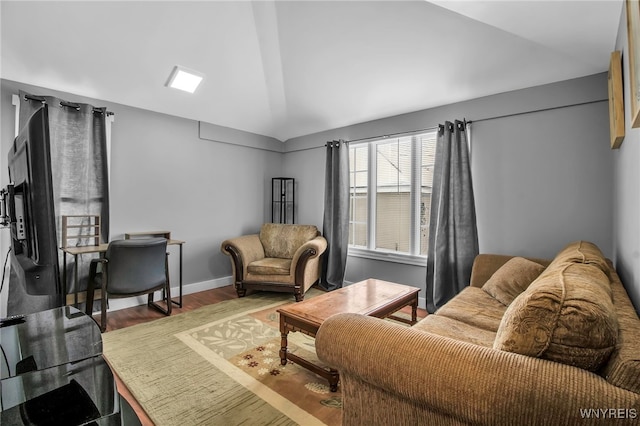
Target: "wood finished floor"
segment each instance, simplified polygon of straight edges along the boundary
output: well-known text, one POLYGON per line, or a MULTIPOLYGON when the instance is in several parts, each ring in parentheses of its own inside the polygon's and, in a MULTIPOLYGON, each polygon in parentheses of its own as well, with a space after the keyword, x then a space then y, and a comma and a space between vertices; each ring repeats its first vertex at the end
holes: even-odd
MULTIPOLYGON (((147 322, 164 317, 163 314, 145 305, 141 305, 108 313, 106 332, 124 328, 138 324, 147 322)), ((197 309, 203 306, 214 304, 223 301, 238 298, 233 286, 227 286, 219 288, 186 295, 183 296, 183 305, 181 309, 174 305, 172 315, 175 315, 197 309)), ((140 419, 143 426, 154 426, 154 424, 121 380, 114 373, 119 393, 128 401, 133 408, 140 419)), ((418 317, 423 318, 427 314, 425 310, 418 309, 418 317)), ((410 307, 405 307, 403 311, 410 313, 410 307)), ((99 315, 95 315, 94 318, 99 319, 99 315)))

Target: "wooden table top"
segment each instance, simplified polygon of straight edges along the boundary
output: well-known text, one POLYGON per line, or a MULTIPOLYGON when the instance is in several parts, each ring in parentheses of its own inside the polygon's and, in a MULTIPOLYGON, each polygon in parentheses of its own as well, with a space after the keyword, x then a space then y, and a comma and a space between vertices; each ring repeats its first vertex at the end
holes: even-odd
POLYGON ((399 301, 408 301, 417 297, 420 288, 374 279, 368 279, 331 292, 299 302, 287 305, 277 310, 281 314, 291 318, 298 318, 306 322, 320 326, 329 316, 340 313, 355 313, 376 316, 376 312, 383 312, 388 305, 397 305, 399 301))
MULTIPOLYGON (((61 247, 61 250, 71 255, 86 254, 106 252, 108 248, 109 243, 103 243, 99 245, 79 246, 61 247)), ((172 239, 167 240, 167 245, 181 245, 185 243, 185 241, 172 239)))

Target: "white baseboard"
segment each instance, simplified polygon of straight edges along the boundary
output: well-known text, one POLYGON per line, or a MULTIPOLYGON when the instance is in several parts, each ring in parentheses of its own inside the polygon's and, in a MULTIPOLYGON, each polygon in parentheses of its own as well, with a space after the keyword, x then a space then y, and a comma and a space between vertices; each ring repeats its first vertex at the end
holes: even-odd
MULTIPOLYGON (((183 295, 195 293, 212 289, 228 286, 233 284, 233 280, 232 276, 228 276, 211 280, 183 285, 183 295)), ((147 296, 145 295, 141 296, 119 299, 109 299, 109 311, 114 311, 147 304, 147 296)), ((418 297, 418 307, 426 310, 426 297, 418 297)), ((179 295, 179 286, 172 287, 171 290, 173 299, 176 300, 179 295)), ((160 299, 160 292, 157 292, 155 296, 156 301, 160 299)), ((353 282, 344 281, 344 285, 349 285, 353 284, 353 282)))
MULTIPOLYGON (((183 295, 190 294, 231 285, 233 282, 232 276, 228 276, 211 280, 183 285, 183 295)), ((146 305, 148 296, 144 295, 140 296, 118 299, 110 299, 108 312, 124 309, 141 305, 146 305)), ((179 286, 171 286, 171 294, 173 299, 176 300, 179 296, 179 286)), ((155 300, 160 300, 161 296, 161 292, 155 292, 155 300)))

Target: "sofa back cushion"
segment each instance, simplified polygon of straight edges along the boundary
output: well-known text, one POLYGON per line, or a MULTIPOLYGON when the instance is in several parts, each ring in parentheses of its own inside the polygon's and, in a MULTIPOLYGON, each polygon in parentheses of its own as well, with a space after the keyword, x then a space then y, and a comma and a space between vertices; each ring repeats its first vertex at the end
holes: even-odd
POLYGON ((611 284, 613 298, 619 325, 619 332, 617 345, 608 362, 599 373, 610 383, 624 389, 640 394, 640 319, 634 307, 617 274, 613 270, 611 284))
POLYGON ((505 306, 510 305, 514 299, 527 289, 530 284, 545 270, 545 267, 537 263, 521 257, 514 257, 508 261, 494 273, 482 287, 483 290, 505 306))
POLYGON ((292 259, 297 249, 307 242, 319 235, 318 229, 313 225, 305 225, 283 224, 267 223, 262 225, 259 236, 261 242, 264 248, 265 257, 274 258, 292 259))
POLYGON ((609 276, 611 271, 608 263, 598 246, 590 242, 584 241, 575 241, 564 247, 555 257, 550 266, 566 263, 575 263, 590 264, 597 267, 609 276))
POLYGON ((494 345, 496 349, 547 359, 594 371, 601 367, 608 359, 615 347, 618 335, 618 324, 613 303, 609 278, 596 263, 558 263, 554 261, 522 294, 515 299, 507 309, 498 330, 494 345))

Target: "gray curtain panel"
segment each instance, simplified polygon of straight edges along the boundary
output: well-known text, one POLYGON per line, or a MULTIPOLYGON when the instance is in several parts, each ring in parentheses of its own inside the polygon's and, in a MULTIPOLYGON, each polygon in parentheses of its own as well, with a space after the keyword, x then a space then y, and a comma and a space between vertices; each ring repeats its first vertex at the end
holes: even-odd
POLYGON ((341 140, 328 142, 326 146, 327 150, 326 159, 325 188, 323 234, 329 244, 324 254, 320 284, 324 288, 331 291, 342 287, 346 268, 349 225, 349 147, 347 142, 341 140))
POLYGON ((473 261, 479 252, 476 217, 465 122, 456 120, 455 123, 448 122, 439 126, 437 141, 430 216, 426 290, 427 309, 431 314, 468 285, 470 278, 473 261))
MULTIPOLYGON (((20 91, 20 129, 24 125, 32 114, 44 103, 48 104, 51 154, 52 181, 56 220, 56 231, 59 247, 61 243, 61 215, 101 215, 102 229, 102 240, 107 243, 109 232, 109 203, 107 151, 106 138, 106 108, 97 108, 87 104, 72 103, 50 96, 39 96, 20 91)), ((78 256, 79 264, 79 291, 86 290, 89 263, 92 255, 78 256)), ((68 265, 62 265, 62 252, 59 253, 60 271, 67 267, 67 280, 66 287, 69 293, 75 292, 74 288, 72 256, 67 256, 68 265)), ((10 284, 10 301, 12 300, 11 289, 21 292, 20 286, 10 284)), ((33 296, 31 303, 47 303, 37 301, 38 297, 33 296)), ((84 241, 79 241, 78 245, 91 245, 84 241)), ((33 312, 41 309, 32 308, 27 310, 33 312)))

